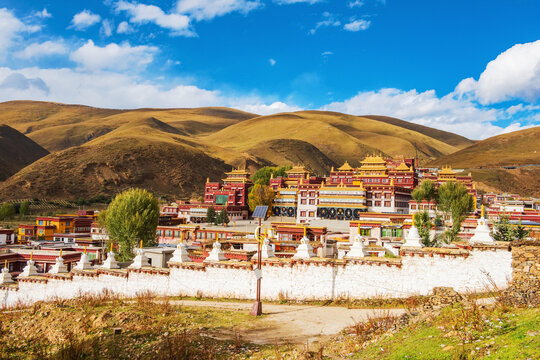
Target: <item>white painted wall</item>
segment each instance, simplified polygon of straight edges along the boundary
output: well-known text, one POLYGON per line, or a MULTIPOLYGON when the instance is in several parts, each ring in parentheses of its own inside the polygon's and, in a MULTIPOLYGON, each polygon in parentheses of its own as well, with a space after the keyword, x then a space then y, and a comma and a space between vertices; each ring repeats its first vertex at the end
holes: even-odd
MULTIPOLYGON (((479 251, 474 249, 467 258, 459 257, 435 257, 403 256, 402 267, 371 264, 348 263, 344 266, 322 266, 313 262, 301 264, 297 263, 280 267, 263 265, 262 295, 264 299, 279 299, 280 295, 290 299, 301 300, 348 298, 364 298, 380 296, 391 297, 403 297, 429 294, 435 286, 450 286, 461 292, 470 291, 484 291, 489 284, 488 276, 501 288, 505 288, 511 278, 511 252, 504 250, 479 251)), ((28 304, 41 300, 53 300, 59 298, 72 298, 84 293, 101 293, 104 289, 126 296, 134 296, 138 293, 149 291, 159 295, 182 296, 198 296, 251 299, 255 297, 256 281, 252 269, 235 269, 216 266, 208 266, 201 270, 193 270, 182 268, 171 268, 168 275, 129 272, 127 278, 103 274, 93 277, 74 275, 72 280, 61 280, 49 279, 47 283, 20 282, 18 290, 0 288, 0 303, 4 306, 13 306, 20 302, 28 304)))

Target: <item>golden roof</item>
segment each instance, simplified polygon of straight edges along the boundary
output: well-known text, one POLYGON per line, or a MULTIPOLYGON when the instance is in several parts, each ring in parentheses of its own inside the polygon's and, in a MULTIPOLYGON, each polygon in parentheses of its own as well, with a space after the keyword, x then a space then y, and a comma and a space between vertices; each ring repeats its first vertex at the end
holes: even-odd
POLYGON ((443 166, 441 170, 439 171, 439 175, 455 175, 455 174, 450 166, 443 166))
POLYGON ((350 171, 355 170, 349 165, 348 161, 345 161, 345 162, 342 166, 337 169, 340 171, 350 171))
POLYGON ((381 164, 386 165, 386 161, 379 155, 369 155, 360 163, 365 164, 381 164))
POLYGON ((229 175, 249 175, 249 173, 244 169, 234 169, 230 172, 227 172, 224 174, 229 175))
POLYGON ((305 166, 300 165, 296 165, 291 169, 286 171, 287 174, 299 174, 299 173, 303 174, 310 173, 303 167, 305 166))
POLYGON ((394 169, 397 171, 411 171, 411 170, 407 164, 403 161, 399 166, 394 169))

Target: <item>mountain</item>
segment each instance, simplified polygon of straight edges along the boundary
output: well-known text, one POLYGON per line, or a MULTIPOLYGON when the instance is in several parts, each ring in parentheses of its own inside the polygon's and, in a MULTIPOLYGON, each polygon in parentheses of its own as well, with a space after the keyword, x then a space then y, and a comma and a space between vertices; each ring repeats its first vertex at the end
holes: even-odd
POLYGON ((26 166, 47 155, 49 152, 24 135, 7 125, 0 125, 0 182, 8 178, 26 166))
MULTIPOLYGON (((143 187, 173 199, 179 195, 188 198, 199 193, 208 176, 214 179, 221 178, 224 172, 231 168, 222 161, 209 156, 185 142, 174 132, 168 132, 166 126, 162 129, 139 125, 132 130, 132 134, 126 134, 127 129, 122 127, 85 144, 50 154, 26 167, 0 185, 0 198, 16 197, 25 198, 36 196, 42 198, 65 198, 70 199, 87 198, 102 194, 111 195, 130 187, 143 187)), ((157 124, 152 120, 148 120, 152 124, 157 124)))
POLYGON ((449 165, 462 168, 478 168, 508 166, 530 164, 540 164, 540 126, 513 132, 492 137, 474 144, 454 153, 443 156, 431 162, 431 165, 449 165))
POLYGON ((474 144, 454 153, 443 156, 431 162, 429 166, 440 166, 449 165, 455 168, 465 168, 467 172, 471 172, 479 190, 497 192, 505 192, 516 193, 526 196, 540 197, 540 166, 533 166, 540 164, 540 127, 535 127, 492 137, 474 144))
POLYGON ((389 156, 418 156, 424 163, 455 152, 475 143, 461 136, 392 118, 373 116, 354 116, 335 112, 303 111, 262 116, 228 108, 156 109, 115 110, 76 105, 28 101, 0 102, 0 120, 22 133, 52 153, 27 166, 0 185, 0 198, 21 197, 65 198, 70 199, 94 196, 100 193, 111 195, 127 187, 136 186, 145 187, 167 197, 188 198, 201 192, 207 177, 216 180, 233 167, 241 167, 253 171, 264 165, 291 165, 302 164, 318 175, 326 175, 332 166, 339 166, 346 160, 356 166, 367 154, 378 153, 389 156))

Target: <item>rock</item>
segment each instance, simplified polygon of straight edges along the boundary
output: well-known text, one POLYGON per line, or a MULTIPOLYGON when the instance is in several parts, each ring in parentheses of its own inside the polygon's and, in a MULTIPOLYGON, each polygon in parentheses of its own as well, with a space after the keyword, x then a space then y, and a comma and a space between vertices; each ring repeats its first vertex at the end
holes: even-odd
POLYGON ((453 347, 455 346, 450 345, 445 347, 441 350, 444 351, 449 351, 455 348, 453 347))

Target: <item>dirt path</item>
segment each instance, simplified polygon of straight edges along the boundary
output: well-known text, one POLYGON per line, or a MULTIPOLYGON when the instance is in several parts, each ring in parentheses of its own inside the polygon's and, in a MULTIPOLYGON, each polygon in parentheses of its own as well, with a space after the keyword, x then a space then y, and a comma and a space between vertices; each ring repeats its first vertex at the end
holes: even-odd
MULTIPOLYGON (((338 333, 345 328, 352 325, 356 322, 364 321, 371 317, 387 315, 399 316, 405 313, 406 309, 349 309, 345 307, 331 306, 263 304, 263 318, 257 321, 257 326, 252 329, 239 329, 238 332, 242 338, 251 342, 262 344, 272 344, 278 342, 303 343, 310 341, 319 340, 338 333)), ((217 308, 250 312, 252 303, 184 300, 176 300, 169 303, 178 305, 217 308)), ((223 337, 229 337, 225 333, 223 337)))

